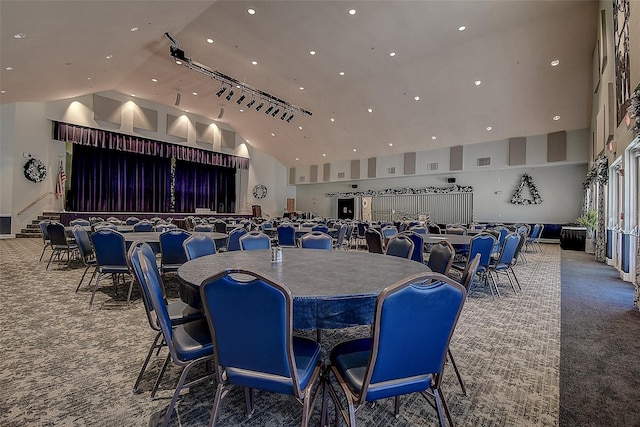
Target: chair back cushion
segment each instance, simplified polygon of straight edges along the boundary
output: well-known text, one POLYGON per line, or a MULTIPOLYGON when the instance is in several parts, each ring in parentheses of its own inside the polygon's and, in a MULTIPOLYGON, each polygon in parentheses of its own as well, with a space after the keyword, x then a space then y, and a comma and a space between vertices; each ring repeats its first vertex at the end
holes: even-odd
POLYGON ((403 389, 402 394, 420 391, 429 388, 433 374, 441 374, 443 370, 449 343, 466 297, 466 292, 462 285, 447 277, 436 273, 428 273, 413 276, 384 289, 377 298, 373 330, 372 350, 369 365, 365 374, 366 400, 371 401, 399 394, 392 384, 403 389), (412 343, 409 347, 405 343, 412 343))
POLYGON ((151 221, 147 220, 142 220, 133 225, 133 231, 136 232, 148 232, 152 231, 153 227, 153 223, 151 221))
POLYGON ((159 238, 161 253, 161 258, 162 264, 183 264, 188 260, 182 243, 192 234, 184 230, 170 230, 162 233, 159 238))
POLYGON ((237 251, 241 249, 240 246, 239 239, 243 236, 248 232, 244 227, 238 227, 234 229, 229 233, 227 248, 227 251, 237 251))
POLYGON ((520 235, 514 232, 508 234, 505 238, 498 259, 497 264, 501 264, 510 265, 514 260, 516 253, 518 247, 520 242, 520 235))
POLYGON ((427 265, 431 270, 431 271, 447 275, 455 255, 455 251, 449 242, 443 241, 434 245, 431 250, 427 265))
POLYGON ((114 230, 105 228, 95 231, 91 236, 91 237, 98 265, 102 267, 128 267, 126 256, 126 248, 124 236, 120 233, 114 230))
POLYGON ((191 235, 183 241, 183 246, 185 255, 188 260, 196 259, 203 256, 215 254, 216 253, 216 249, 214 240, 209 237, 205 235, 191 235))
POLYGON ((386 251, 386 255, 394 256, 402 258, 411 259, 414 249, 414 243, 408 236, 404 235, 397 235, 392 238, 388 242, 386 251))
POLYGON ((486 268, 489 264, 491 260, 491 252, 497 240, 491 233, 483 232, 478 234, 471 239, 470 247, 470 251, 468 256, 471 260, 477 254, 481 254, 481 258, 480 260, 479 267, 483 267, 486 268))
POLYGON ((290 224, 286 223, 278 226, 277 229, 278 238, 278 242, 280 246, 295 246, 295 227, 290 224))
POLYGON ((256 231, 252 231, 242 236, 239 240, 241 250, 253 250, 270 249, 270 238, 265 234, 261 232, 256 231))
POLYGON ((82 258, 85 263, 93 256, 93 248, 87 231, 80 225, 76 225, 73 229, 74 238, 78 247, 79 252, 82 258))
POLYGON ((422 235, 418 233, 411 231, 405 231, 401 233, 411 239, 414 244, 414 248, 412 254, 411 259, 420 263, 424 263, 424 255, 423 251, 424 245, 424 239, 422 235))
POLYGON ((369 253, 377 253, 382 254, 384 253, 383 248, 382 242, 382 238, 379 232, 372 228, 368 228, 365 232, 365 238, 367 245, 369 253))
POLYGON ((293 376, 296 375, 291 346, 292 334, 292 297, 286 288, 256 273, 243 270, 228 270, 203 281, 200 290, 203 307, 211 329, 214 342, 216 361, 219 367, 223 367, 230 383, 252 388, 254 387, 287 394, 295 394, 293 376))
POLYGON ((68 245, 64 225, 58 222, 53 221, 46 226, 50 241, 53 247, 67 247, 68 245))
POLYGON ((481 254, 477 253, 473 259, 469 262, 467 264, 461 276, 460 282, 468 292, 471 284, 480 264, 481 254))
POLYGON ((313 231, 308 233, 301 237, 301 247, 307 249, 318 249, 331 250, 333 241, 329 235, 319 231, 313 231))
POLYGON ((324 233, 328 233, 329 231, 328 227, 326 225, 322 224, 319 224, 312 227, 312 231, 318 231, 324 233))

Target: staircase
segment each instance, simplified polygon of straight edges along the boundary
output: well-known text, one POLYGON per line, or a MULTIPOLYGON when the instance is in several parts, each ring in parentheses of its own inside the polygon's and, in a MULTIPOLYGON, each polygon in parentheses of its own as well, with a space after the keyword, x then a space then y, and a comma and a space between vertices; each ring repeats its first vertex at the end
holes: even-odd
POLYGON ((16 234, 16 238, 42 238, 42 234, 40 230, 39 225, 40 221, 45 220, 60 221, 60 214, 57 212, 43 212, 43 214, 34 219, 31 224, 27 224, 27 228, 22 228, 21 232, 16 234))

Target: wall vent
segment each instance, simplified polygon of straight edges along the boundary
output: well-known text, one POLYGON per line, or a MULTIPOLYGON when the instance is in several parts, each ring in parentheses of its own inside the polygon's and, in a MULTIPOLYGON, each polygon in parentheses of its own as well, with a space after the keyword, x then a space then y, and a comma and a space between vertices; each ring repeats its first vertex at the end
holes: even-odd
POLYGON ((306 178, 305 176, 300 176, 299 178, 299 182, 305 182, 306 178))
POLYGON ((344 179, 345 177, 345 172, 338 172, 338 179, 344 179))
POLYGON ((477 166, 490 166, 491 164, 491 158, 489 157, 483 157, 481 158, 477 158, 477 166))
POLYGON ((396 172, 396 168, 394 167, 390 167, 388 168, 387 169, 387 174, 392 175, 390 174, 395 174, 396 172))
POLYGON ((438 170, 439 166, 439 163, 437 162, 427 163, 427 170, 430 171, 434 171, 438 170))

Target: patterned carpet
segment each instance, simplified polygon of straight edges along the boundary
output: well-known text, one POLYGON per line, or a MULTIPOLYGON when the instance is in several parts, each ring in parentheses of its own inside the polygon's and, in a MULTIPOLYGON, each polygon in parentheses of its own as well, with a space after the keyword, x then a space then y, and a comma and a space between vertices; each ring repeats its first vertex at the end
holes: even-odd
MULTIPOLYGON (((138 395, 132 392, 133 383, 155 334, 148 326, 143 307, 136 288, 132 307, 126 307, 126 288, 120 286, 118 296, 108 284, 97 293, 95 307, 89 308, 90 291, 86 286, 74 293, 83 268, 52 265, 46 272, 46 262, 37 262, 42 248, 41 241, 34 239, 0 239, 0 283, 5 309, 0 319, 1 338, 0 343, 0 426, 154 426, 159 424, 168 406, 180 370, 174 368, 167 371, 156 400, 149 401, 149 392, 166 354, 153 359, 138 395)), ((558 426, 559 403, 560 313, 560 248, 556 245, 543 245, 544 253, 527 253, 528 263, 515 267, 524 291, 515 295, 506 281, 501 283, 502 298, 494 301, 488 291, 480 290, 468 299, 450 347, 465 379, 469 397, 462 395, 453 370, 447 366, 443 387, 455 424, 462 426, 558 426)), ((301 408, 288 397, 256 392, 254 417, 247 420, 244 415, 244 396, 238 388, 224 400, 218 422, 219 426, 292 426, 300 424, 301 408)), ((373 407, 364 407, 356 416, 360 426, 437 426, 436 412, 419 396, 407 396, 402 399, 400 416, 395 420, 392 400, 383 400, 373 407)), ((181 396, 171 426, 202 426, 208 422, 215 386, 205 382, 181 396)), ((336 342, 368 334, 367 326, 323 332, 322 343, 325 354, 336 342)), ((171 277, 167 282, 168 293, 177 297, 177 280, 171 277)), ((312 416, 311 425, 319 425, 319 403, 312 416)))

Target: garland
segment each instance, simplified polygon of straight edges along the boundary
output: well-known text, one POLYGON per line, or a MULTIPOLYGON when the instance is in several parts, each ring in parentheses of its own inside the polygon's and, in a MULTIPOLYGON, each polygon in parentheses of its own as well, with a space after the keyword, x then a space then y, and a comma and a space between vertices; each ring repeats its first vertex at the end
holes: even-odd
POLYGON ((31 158, 25 163, 24 168, 24 176, 29 180, 35 183, 43 182, 47 175, 47 168, 45 164, 41 161, 35 158, 31 158))
POLYGON ((532 178, 526 173, 522 175, 518 188, 510 200, 512 204, 520 205, 541 204, 542 200, 532 178), (522 190, 526 184, 529 188, 530 193, 534 200, 528 199, 522 199, 522 190))
POLYGON ((596 159, 587 173, 586 177, 582 184, 584 191, 591 187, 591 186, 595 181, 602 185, 606 185, 608 182, 608 158, 605 156, 601 156, 596 159))
POLYGON ((349 192, 327 193, 324 195, 328 197, 349 198, 358 197, 379 196, 386 195, 411 195, 434 194, 459 193, 469 193, 473 192, 473 187, 469 186, 463 186, 455 185, 450 187, 427 187, 423 189, 416 189, 410 188, 396 189, 374 190, 369 190, 361 192, 349 192))
POLYGON ((631 128, 636 134, 640 134, 640 83, 630 96, 629 105, 627 109, 628 115, 632 119, 631 124, 631 128))
POLYGON ((170 201, 169 212, 175 212, 175 208, 176 180, 175 178, 176 174, 176 158, 171 156, 170 171, 170 201))

